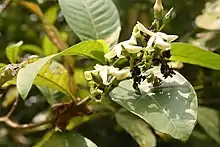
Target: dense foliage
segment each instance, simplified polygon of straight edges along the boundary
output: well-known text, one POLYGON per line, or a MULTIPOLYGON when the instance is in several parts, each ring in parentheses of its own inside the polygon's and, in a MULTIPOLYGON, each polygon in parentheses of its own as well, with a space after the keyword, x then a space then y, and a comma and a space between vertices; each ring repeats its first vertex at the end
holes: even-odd
POLYGON ((187 146, 196 147, 219 146, 220 142, 219 89, 220 69, 219 40, 219 16, 220 0, 205 1, 187 0, 180 1, 170 0, 61 0, 4 0, 0 8, 0 67, 0 146, 4 147, 25 146, 48 147, 54 146, 61 147, 73 146, 80 147, 119 147, 123 146, 132 147, 148 147, 187 146))

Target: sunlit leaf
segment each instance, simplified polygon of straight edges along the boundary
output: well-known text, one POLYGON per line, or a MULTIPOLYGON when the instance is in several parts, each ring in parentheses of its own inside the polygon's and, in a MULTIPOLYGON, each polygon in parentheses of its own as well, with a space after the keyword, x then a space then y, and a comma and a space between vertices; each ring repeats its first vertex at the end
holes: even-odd
POLYGON ((23 99, 25 99, 27 96, 35 79, 37 75, 44 66, 52 59, 59 56, 68 55, 81 55, 89 57, 96 60, 104 63, 105 61, 103 54, 104 56, 104 52, 106 45, 103 43, 105 42, 95 41, 86 41, 75 45, 57 54, 56 54, 40 59, 37 61, 33 63, 29 64, 24 68, 23 68, 18 72, 17 79, 17 87, 19 92, 23 99))
POLYGON ((45 136, 41 142, 40 142, 36 145, 34 147, 67 147, 97 147, 93 142, 86 138, 72 131, 64 132, 50 132, 47 134, 45 136))
POLYGON ((96 0, 94 3, 94 0, 59 0, 59 3, 64 16, 71 29, 72 29, 81 40, 98 39, 102 39, 106 40, 109 44, 109 45, 113 45, 117 43, 119 37, 120 29, 121 31, 120 20, 119 15, 116 7, 112 1, 113 0, 96 0))
POLYGON ((120 111, 116 113, 116 119, 120 126, 122 126, 130 135, 134 137, 134 138, 138 143, 140 146, 141 147, 156 147, 156 138, 150 129, 149 125, 144 121, 140 118, 134 115, 128 111, 123 111, 125 112, 120 111))
POLYGON ((173 43, 172 46, 171 51, 172 57, 169 59, 173 60, 196 65, 217 70, 220 70, 220 55, 217 54, 212 52, 208 51, 202 49, 189 44, 183 43, 173 43))
POLYGON ((205 107, 200 106, 198 110, 199 110, 198 117, 198 121, 199 123, 210 137, 211 137, 217 142, 220 144, 220 112, 211 108, 205 107))
POLYGON ((15 44, 11 45, 9 45, 6 49, 6 55, 10 62, 12 63, 16 63, 19 58, 19 54, 20 48, 23 43, 22 41, 19 42, 15 44))
POLYGON ((67 95, 72 96, 71 92, 70 91, 70 81, 68 71, 60 64, 54 61, 49 64, 46 64, 41 70, 38 74, 34 82, 36 84, 41 86, 45 86, 50 88, 55 89, 64 93, 67 95))
POLYGON ((140 86, 142 90, 140 95, 136 94, 136 93, 132 86, 133 82, 132 80, 126 80, 120 83, 118 87, 114 88, 110 93, 112 100, 116 102, 133 113, 141 118, 151 125, 152 127, 160 132, 168 134, 175 138, 183 141, 187 140, 191 133, 195 125, 197 117, 197 99, 196 94, 193 88, 187 80, 182 76, 178 73, 171 78, 164 79, 158 68, 153 68, 155 69, 151 70, 157 77, 161 78, 162 82, 160 86, 150 88, 148 82, 143 82, 140 86), (143 89, 149 89, 149 92, 144 92, 143 89))

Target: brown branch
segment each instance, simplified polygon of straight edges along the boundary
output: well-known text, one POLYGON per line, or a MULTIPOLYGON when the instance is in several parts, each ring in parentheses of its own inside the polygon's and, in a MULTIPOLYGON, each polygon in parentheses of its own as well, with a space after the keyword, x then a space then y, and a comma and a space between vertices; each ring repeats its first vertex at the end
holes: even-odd
POLYGON ((8 118, 10 118, 13 113, 15 110, 19 101, 19 100, 18 96, 15 100, 15 102, 14 102, 12 107, 6 116, 8 118))
POLYGON ((2 5, 2 9, 1 7, 0 12, 1 13, 6 10, 9 5, 11 2, 11 0, 5 0, 2 5))
POLYGON ((0 117, 0 122, 2 122, 6 124, 8 126, 15 129, 29 129, 38 127, 44 125, 52 123, 54 121, 53 119, 44 121, 42 122, 37 123, 23 124, 19 124, 10 119, 11 116, 15 110, 17 106, 19 99, 20 98, 16 98, 15 103, 14 101, 13 105, 9 111, 6 116, 4 116, 0 117))

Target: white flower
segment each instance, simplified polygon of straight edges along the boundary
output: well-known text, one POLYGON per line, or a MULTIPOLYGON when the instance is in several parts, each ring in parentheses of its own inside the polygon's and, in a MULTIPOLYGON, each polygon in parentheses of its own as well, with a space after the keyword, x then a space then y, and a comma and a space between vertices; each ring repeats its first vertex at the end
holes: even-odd
POLYGON ((89 71, 85 71, 84 74, 86 80, 90 80, 89 81, 93 79, 92 74, 94 74, 100 76, 104 85, 109 85, 110 83, 110 81, 108 81, 108 76, 110 75, 114 76, 113 77, 112 81, 115 77, 118 80, 122 80, 130 76, 131 76, 130 71, 131 70, 127 68, 120 70, 118 69, 120 68, 116 68, 112 66, 102 66, 98 64, 97 64, 94 66, 95 70, 89 71))
POLYGON ((124 49, 128 51, 130 53, 137 53, 144 48, 140 47, 141 46, 136 46, 137 44, 136 38, 133 34, 130 39, 126 41, 122 42, 118 44, 109 52, 105 54, 105 58, 110 59, 115 57, 116 55, 118 58, 122 58, 125 56, 121 55, 122 54, 122 50, 124 49))
POLYGON ((156 33, 151 31, 144 27, 144 25, 143 25, 139 22, 137 22, 137 26, 139 29, 141 31, 149 35, 150 36, 151 36, 149 40, 148 41, 147 45, 146 50, 152 50, 153 48, 153 44, 155 44, 155 46, 163 50, 166 50, 171 48, 171 44, 170 43, 178 38, 178 36, 176 35, 168 35, 164 33, 160 32, 156 32, 156 33))

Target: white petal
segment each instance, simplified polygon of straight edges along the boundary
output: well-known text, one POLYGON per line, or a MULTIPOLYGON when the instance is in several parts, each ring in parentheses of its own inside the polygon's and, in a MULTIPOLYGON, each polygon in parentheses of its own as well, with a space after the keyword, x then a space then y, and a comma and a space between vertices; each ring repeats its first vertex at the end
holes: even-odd
POLYGON ((177 39, 179 37, 176 35, 168 35, 164 33, 160 32, 155 33, 165 40, 170 43, 171 42, 177 39))
POLYGON ((156 38, 156 36, 152 36, 152 38, 151 36, 147 43, 147 46, 148 48, 153 45, 154 42, 156 38))
POLYGON ((99 71, 105 68, 106 67, 98 64, 97 63, 94 67, 96 71, 99 71))
POLYGON ((168 40, 168 35, 166 33, 160 32, 155 33, 160 36, 162 39, 167 40, 168 40))
POLYGON ((123 44, 123 46, 125 49, 126 50, 130 53, 137 53, 141 51, 142 49, 143 51, 143 48, 139 46, 135 46, 125 43, 127 44, 123 44))
POLYGON ((106 59, 110 59, 115 57, 117 55, 116 50, 114 47, 113 49, 104 55, 104 56, 106 59))
POLYGON ((159 48, 163 50, 171 48, 171 45, 163 40, 160 36, 156 36, 155 45, 159 48))
POLYGON ((107 66, 104 68, 100 71, 99 70, 99 74, 102 80, 104 85, 109 85, 110 83, 108 81, 108 70, 107 66))
POLYGON ((121 70, 115 71, 112 73, 116 78, 118 80, 122 80, 126 78, 131 76, 130 69, 123 69, 121 70))
POLYGON ((137 41, 135 36, 133 34, 131 37, 127 42, 128 44, 133 45, 137 45, 137 41))
POLYGON ((167 43, 168 41, 169 43, 177 39, 179 37, 176 35, 168 35, 167 43))
POLYGON ((146 28, 145 27, 144 25, 139 22, 137 22, 137 25, 139 29, 140 30, 145 33, 151 36, 155 35, 155 33, 151 31, 146 28))
POLYGON ((121 56, 122 52, 122 48, 123 50, 122 45, 123 41, 122 43, 119 43, 119 44, 115 46, 116 52, 117 57, 121 57, 122 55, 121 56))

